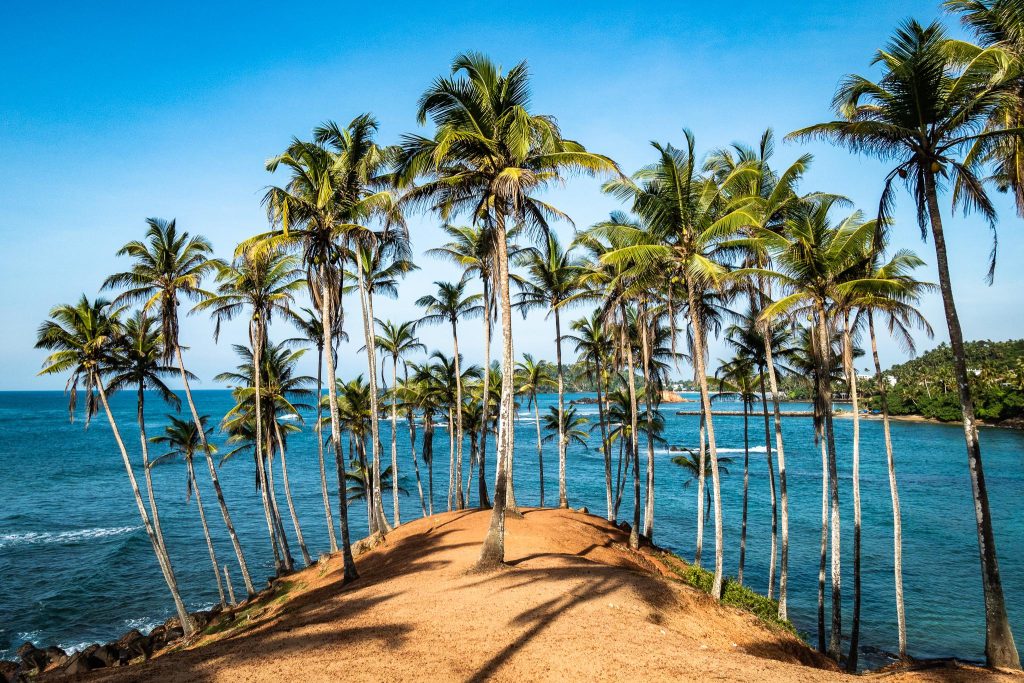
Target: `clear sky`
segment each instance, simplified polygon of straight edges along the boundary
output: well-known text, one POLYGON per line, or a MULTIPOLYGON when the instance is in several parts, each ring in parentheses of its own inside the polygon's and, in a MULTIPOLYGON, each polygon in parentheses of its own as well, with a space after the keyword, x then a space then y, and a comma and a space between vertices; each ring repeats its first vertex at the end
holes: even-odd
MULTIPOLYGON (((0 390, 61 388, 63 379, 35 377, 44 354, 33 349, 35 330, 53 304, 95 294, 105 276, 126 265, 112 255, 124 242, 142 236, 146 216, 176 217, 181 228, 209 236, 221 256, 229 256, 236 242, 267 227, 261 192, 271 180, 263 161, 328 118, 344 122, 368 110, 380 119, 382 144, 418 129, 413 115, 419 95, 461 50, 484 51, 507 67, 526 58, 533 74, 534 109, 557 117, 565 134, 617 160, 628 173, 651 160, 650 140, 679 142, 683 126, 693 129, 701 152, 737 141, 754 144, 767 126, 782 134, 830 117, 829 104, 838 81, 846 72, 870 73, 870 59, 900 21, 911 16, 924 22, 943 16, 935 0, 899 2, 689 3, 506 3, 267 3, 18 3, 7 8, 0 30, 0 292, 0 390)), ((986 225, 976 217, 954 216, 948 226, 954 285, 967 338, 1023 337, 1020 221, 1001 197, 1001 264, 993 288, 983 283, 990 240, 986 225)), ((816 156, 802 189, 844 193, 871 214, 876 208, 884 167, 826 146, 779 143, 776 164, 787 164, 805 150, 816 156)), ((210 389, 213 375, 236 364, 229 343, 243 339, 242 327, 229 328, 215 346, 209 320, 192 316, 182 326, 190 366, 210 389)), ((419 257, 420 270, 402 285, 400 300, 376 303, 378 317, 399 321, 419 317, 412 301, 439 280, 459 277, 450 266, 419 257)), ((573 179, 550 198, 584 228, 619 206, 599 193, 597 181, 573 179)), ((540 314, 516 322, 517 350, 553 359, 553 325, 540 314)), ((925 278, 934 279, 932 246, 921 243, 909 197, 900 194, 896 244, 914 248, 930 263, 925 278)), ((441 240, 435 216, 413 216, 409 223, 417 256, 441 240)), ((464 324, 463 352, 473 361, 481 359, 478 322, 464 324)), ((347 377, 366 364, 354 345, 342 350, 341 373, 347 377)), ((936 329, 936 342, 946 336, 937 295, 923 307, 936 329)), ((425 343, 450 353, 450 332, 424 328, 425 343)), ((903 356, 893 344, 882 341, 883 363, 898 362, 903 356)), ((292 336, 292 330, 279 322, 271 337, 292 336)), ((558 227, 567 242, 573 226, 558 227)), ((713 358, 727 352, 717 343, 713 358)))

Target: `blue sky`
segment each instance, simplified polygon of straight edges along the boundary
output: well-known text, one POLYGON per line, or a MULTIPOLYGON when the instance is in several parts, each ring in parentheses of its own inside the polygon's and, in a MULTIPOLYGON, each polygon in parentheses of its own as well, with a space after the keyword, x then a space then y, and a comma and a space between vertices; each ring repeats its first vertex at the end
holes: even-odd
MULTIPOLYGON (((393 143, 404 132, 418 130, 414 117, 417 98, 460 50, 481 50, 507 66, 526 58, 533 74, 534 110, 556 115, 565 134, 617 160, 628 173, 650 160, 649 140, 680 141, 682 127, 693 129, 701 152, 737 141, 754 144, 766 126, 782 134, 830 117, 828 106, 838 81, 846 72, 870 73, 869 61, 900 20, 912 16, 926 22, 943 15, 934 1, 891 3, 644 3, 641 11, 616 3, 520 3, 494 7, 465 3, 371 4, 227 3, 22 3, 8 9, 0 33, 0 236, 0 389, 61 388, 64 380, 34 376, 44 355, 33 349, 35 330, 53 304, 95 294, 104 277, 123 265, 113 255, 120 245, 143 234, 146 216, 176 217, 182 228, 209 236, 220 255, 229 256, 236 242, 267 227, 259 197, 272 178, 263 168, 264 160, 326 118, 344 122, 367 110, 380 118, 380 142, 393 143)), ((990 236, 978 217, 951 216, 948 228, 954 283, 967 338, 1001 339, 1024 336, 1019 299, 1024 277, 1014 265, 1024 243, 1010 203, 1000 197, 1001 264, 994 287, 983 284, 990 236)), ((776 163, 788 163, 806 150, 816 157, 803 189, 844 193, 870 213, 876 208, 883 166, 827 146, 779 143, 776 163)), ((229 328, 215 346, 209 320, 191 316, 182 328, 191 368, 212 388, 212 375, 235 364, 229 343, 243 339, 242 327, 229 328)), ((572 180, 550 198, 584 228, 619 206, 599 193, 596 180, 572 180)), ((399 301, 379 301, 377 317, 405 320, 420 315, 411 303, 438 280, 458 277, 449 266, 420 257, 421 270, 403 284, 399 301)), ((552 324, 540 314, 516 322, 517 351, 553 358, 552 324)), ((900 195, 896 241, 934 262, 932 246, 921 243, 908 196, 900 195)), ((417 254, 441 241, 435 217, 413 216, 409 224, 417 254)), ((465 324, 463 351, 473 361, 481 359, 477 323, 465 324)), ((347 377, 365 365, 356 345, 342 351, 341 372, 347 377)), ((936 296, 923 306, 940 340, 945 338, 940 302, 936 296)), ((421 333, 428 345, 450 351, 450 332, 426 328, 421 333)), ((898 362, 903 356, 892 343, 882 342, 883 363, 898 362)), ((293 330, 279 323, 271 336, 291 336, 293 330)), ((719 343, 711 350, 716 359, 727 353, 719 343)), ((568 241, 573 228, 565 224, 558 231, 568 241)))

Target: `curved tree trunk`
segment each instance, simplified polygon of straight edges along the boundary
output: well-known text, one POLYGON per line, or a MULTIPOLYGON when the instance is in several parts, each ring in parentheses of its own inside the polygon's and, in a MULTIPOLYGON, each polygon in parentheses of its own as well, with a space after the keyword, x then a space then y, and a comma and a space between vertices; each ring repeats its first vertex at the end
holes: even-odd
MULTIPOLYGON (((654 423, 654 416, 652 410, 653 379, 650 366, 651 352, 649 341, 646 317, 643 315, 639 321, 642 355, 643 370, 645 377, 645 409, 648 426, 647 435, 647 452, 646 489, 643 533, 649 539, 653 539, 654 513, 655 478, 654 467, 654 436, 652 428, 654 423)), ((641 308, 641 314, 645 314, 647 309, 641 308)))
POLYGON ((391 530, 383 510, 381 480, 380 455, 379 412, 374 325, 372 294, 365 285, 364 271, 361 259, 357 257, 358 280, 366 345, 370 391, 372 472, 371 481, 371 506, 373 522, 370 529, 384 535, 391 530))
POLYGON ((491 323, 491 295, 487 277, 483 275, 484 327, 483 335, 484 353, 484 366, 482 395, 480 447, 478 462, 479 474, 478 479, 480 508, 485 509, 490 508, 486 479, 486 461, 489 414, 489 399, 491 323))
POLYGON ((787 599, 788 563, 789 538, 788 533, 788 502, 785 457, 783 443, 781 412, 779 401, 779 393, 770 339, 767 330, 763 336, 765 349, 766 364, 773 405, 775 442, 778 461, 779 477, 779 486, 781 502, 781 544, 779 579, 779 604, 778 611, 779 619, 788 620, 787 599))
POLYGON ((894 574, 899 650, 899 656, 905 658, 907 655, 905 614, 902 575, 902 525, 900 504, 891 436, 887 392, 877 350, 877 343, 872 312, 869 308, 867 312, 872 353, 880 395, 884 438, 886 450, 888 474, 893 513, 894 560, 894 574))
POLYGON ((559 508, 568 509, 566 473, 566 455, 568 440, 565 430, 564 415, 564 371, 562 359, 562 339, 560 323, 560 312, 557 306, 558 302, 554 302, 553 307, 556 335, 556 349, 558 404, 558 446, 559 468, 559 508))
POLYGON ((279 576, 284 572, 285 566, 281 553, 277 527, 274 521, 270 497, 269 485, 265 460, 261 450, 254 451, 257 469, 257 478, 269 536, 272 546, 275 568, 275 574, 279 576))
POLYGON ((954 362, 954 368, 962 410, 964 431, 975 512, 986 619, 986 641, 985 650, 987 663, 991 666, 1019 669, 1021 665, 1008 618, 998 565, 997 554, 972 395, 969 383, 963 337, 953 295, 942 223, 936 196, 935 180, 932 173, 925 171, 925 191, 936 254, 940 288, 954 362))
POLYGON ((853 352, 848 310, 844 316, 843 339, 843 363, 846 370, 853 416, 852 477, 854 512, 853 579, 854 584, 853 611, 851 626, 849 651, 846 663, 846 670, 851 673, 856 672, 858 656, 861 601, 861 506, 859 473, 860 463, 859 445, 860 433, 860 422, 856 372, 853 362, 853 352))
POLYGON ((331 440, 334 450, 336 470, 338 481, 339 513, 345 581, 350 581, 359 578, 352 553, 348 519, 346 492, 347 486, 343 452, 341 442, 341 431, 338 411, 337 382, 333 352, 334 348, 332 305, 332 299, 329 279, 326 265, 321 265, 320 274, 322 293, 322 302, 321 313, 323 333, 326 346, 328 397, 331 426, 331 440))
POLYGON ((165 562, 164 554, 147 511, 124 443, 109 405, 105 389, 101 380, 98 376, 94 376, 95 384, 114 436, 120 451, 136 504, 146 532, 152 545, 161 570, 172 596, 175 607, 185 635, 190 636, 195 630, 194 625, 181 598, 173 571, 170 565, 165 562))
POLYGON ((775 582, 777 553, 778 547, 778 524, 777 497, 771 439, 770 426, 768 414, 763 367, 759 372, 760 389, 764 422, 766 455, 769 478, 772 519, 771 544, 767 598, 772 599, 775 582))
POLYGON ((161 560, 170 571, 171 563, 160 525, 158 508, 155 498, 148 453, 148 440, 145 427, 144 410, 144 385, 140 383, 137 392, 137 420, 140 434, 141 452, 144 471, 144 475, 154 531, 157 542, 156 548, 161 555, 161 560))
POLYGON ((318 444, 318 460, 322 494, 330 545, 330 552, 335 554, 338 550, 326 478, 323 435, 322 430, 322 397, 323 391, 322 372, 324 347, 322 343, 318 346, 317 369, 317 391, 316 424, 314 430, 318 444))
POLYGON ((541 422, 540 418, 536 392, 533 392, 532 397, 535 413, 535 418, 539 475, 539 507, 545 507, 544 479, 543 454, 541 428, 541 422))
POLYGON ((269 430, 265 435, 267 484, 269 492, 272 517, 280 543, 286 571, 290 572, 294 570, 294 559, 291 553, 281 514, 276 497, 276 488, 273 471, 273 458, 274 442, 269 430))
POLYGON ((306 566, 310 566, 313 561, 305 543, 293 501, 289 482, 286 458, 286 447, 279 425, 275 420, 274 427, 278 445, 278 449, 281 456, 281 465, 283 484, 286 500, 290 515, 296 534, 298 543, 306 566))
POLYGON ((452 320, 455 380, 456 388, 456 405, 454 411, 456 452, 455 460, 456 468, 455 480, 456 496, 456 508, 462 510, 467 506, 463 496, 462 478, 463 462, 463 445, 462 390, 461 373, 457 332, 457 322, 452 320))
POLYGON ((831 605, 831 625, 828 652, 838 663, 842 653, 841 582, 840 506, 832 408, 832 391, 829 379, 831 365, 831 345, 828 331, 827 314, 823 302, 819 301, 816 304, 818 339, 818 355, 820 367, 818 378, 818 393, 821 399, 823 413, 824 437, 828 459, 828 470, 831 506, 831 540, 831 560, 830 571, 832 592, 831 605))
POLYGON ((696 295, 692 278, 687 274, 686 279, 689 301, 689 307, 694 339, 694 358, 701 394, 702 406, 706 416, 708 444, 711 460, 712 482, 714 500, 715 526, 715 538, 716 542, 714 578, 711 594, 717 600, 721 600, 724 578, 723 573, 724 547, 722 509, 720 486, 720 476, 717 450, 704 357, 705 342, 703 329, 696 303, 696 295))
POLYGON ((213 571, 216 579, 220 603, 222 609, 227 606, 224 589, 218 562, 207 522, 199 488, 194 469, 193 456, 189 455, 186 459, 187 473, 188 478, 195 495, 197 507, 213 571))
POLYGON ((240 543, 229 513, 213 460, 212 453, 209 445, 197 410, 193 400, 184 363, 180 344, 175 342, 175 352, 188 405, 200 439, 201 444, 208 466, 212 484, 240 569, 247 592, 251 596, 255 592, 240 543))
POLYGON ((743 406, 744 457, 742 509, 741 532, 737 581, 739 585, 743 585, 743 577, 746 545, 748 506, 749 462, 749 444, 748 403, 745 395, 742 396, 743 406))

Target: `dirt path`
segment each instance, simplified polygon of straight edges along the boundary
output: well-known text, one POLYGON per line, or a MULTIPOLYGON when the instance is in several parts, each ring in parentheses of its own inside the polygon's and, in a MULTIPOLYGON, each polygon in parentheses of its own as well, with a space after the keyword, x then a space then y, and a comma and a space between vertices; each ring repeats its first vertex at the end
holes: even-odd
MULTIPOLYGON (((184 651, 162 655, 145 664, 98 672, 94 679, 114 681, 397 681, 420 680, 502 681, 569 680, 776 680, 805 681, 850 680, 789 634, 768 629, 750 614, 718 605, 694 589, 662 576, 664 569, 652 555, 629 551, 625 534, 601 518, 570 511, 530 509, 523 518, 508 520, 507 570, 485 575, 471 573, 490 512, 454 512, 407 524, 394 531, 383 544, 358 556, 360 579, 347 587, 340 584, 340 557, 297 574, 286 598, 266 607, 243 628, 227 632, 184 651)), ((959 680, 960 671, 939 673, 933 680, 959 680)))

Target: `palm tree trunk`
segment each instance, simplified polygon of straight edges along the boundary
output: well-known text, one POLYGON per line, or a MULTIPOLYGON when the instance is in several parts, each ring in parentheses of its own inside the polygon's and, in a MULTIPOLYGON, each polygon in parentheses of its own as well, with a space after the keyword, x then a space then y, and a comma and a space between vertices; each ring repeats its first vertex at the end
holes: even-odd
POLYGON ((262 494, 271 530, 271 540, 274 545, 275 569, 277 575, 281 575, 283 571, 289 571, 291 562, 285 549, 285 541, 278 525, 272 501, 272 487, 269 475, 269 458, 264 461, 264 430, 262 424, 262 393, 261 380, 263 359, 262 346, 262 335, 259 330, 255 316, 250 322, 249 330, 252 353, 255 396, 255 449, 262 473, 262 494))
POLYGON ((699 464, 697 499, 697 520, 696 527, 697 537, 694 564, 701 567, 703 542, 704 538, 705 506, 705 491, 706 483, 705 479, 706 467, 706 415, 702 404, 699 425, 699 464))
POLYGON ((564 371, 562 359, 562 339, 560 323, 560 313, 556 301, 553 307, 556 336, 556 354, 558 393, 558 446, 559 468, 559 508, 568 509, 566 473, 566 455, 568 440, 565 430, 564 415, 564 371))
POLYGON ((715 535, 716 545, 714 579, 711 594, 717 600, 721 600, 724 578, 723 573, 724 547, 722 510, 718 456, 710 403, 710 399, 704 357, 705 340, 702 324, 697 306, 693 280, 688 273, 686 277, 691 321, 694 335, 694 358, 701 394, 702 405, 706 416, 708 444, 711 458, 712 484, 714 498, 715 526, 715 535))
POLYGON ((936 254, 940 287, 954 361, 954 367, 961 406, 976 519, 986 619, 986 661, 991 666, 1020 669, 1020 661, 1008 619, 998 566, 998 560, 984 473, 972 394, 969 383, 966 357, 962 332, 953 296, 944 235, 936 194, 935 180, 930 171, 925 170, 925 191, 936 254))
POLYGON ((393 501, 393 516, 395 527, 401 524, 399 504, 399 492, 397 446, 397 403, 398 399, 397 372, 398 354, 393 354, 392 359, 393 363, 392 382, 391 419, 391 448, 392 474, 391 485, 393 501))
POLYGON ((237 558, 248 595, 252 596, 255 592, 242 549, 229 513, 213 460, 211 449, 207 441, 203 427, 191 393, 180 344, 175 341, 175 352, 188 405, 200 439, 201 444, 208 466, 212 484, 235 553, 237 558))
POLYGON ((424 460, 428 467, 428 507, 430 516, 434 514, 433 458, 433 422, 434 416, 432 412, 424 411, 424 420, 423 453, 424 460))
POLYGON ((348 515, 346 495, 347 487, 343 453, 341 443, 341 434, 337 395, 337 380, 333 353, 334 347, 332 304, 333 299, 326 265, 321 265, 320 270, 322 296, 321 319, 326 348, 329 408, 331 425, 331 439, 334 450, 338 485, 340 531, 341 529, 344 572, 345 581, 350 581, 359 578, 352 553, 348 520, 348 515))
POLYGON ((768 587, 767 598, 772 598, 775 581, 778 543, 778 524, 777 497, 769 420, 765 387, 764 369, 760 367, 759 372, 760 389, 764 422, 766 452, 770 489, 770 497, 772 517, 771 543, 768 587))
POLYGON ((410 443, 411 458, 414 468, 415 475, 419 497, 421 504, 422 517, 426 517, 428 514, 420 473, 416 451, 416 438, 415 421, 412 408, 410 407, 407 412, 410 443))
POLYGON ((649 539, 653 538, 654 510, 654 434, 653 430, 654 418, 651 405, 654 382, 650 367, 650 361, 651 351, 649 343, 645 306, 641 310, 642 317, 638 320, 640 329, 643 370, 645 377, 645 410, 648 427, 647 432, 647 451, 646 491, 644 515, 644 535, 649 539))
POLYGON ((902 574, 902 524, 900 506, 891 436, 887 393, 877 349, 877 342, 871 309, 869 307, 867 314, 872 353, 880 397, 884 438, 886 450, 888 474, 893 513, 894 563, 894 576, 899 646, 899 655, 903 658, 907 657, 906 640, 906 629, 902 574))
POLYGON ((372 483, 371 508, 377 532, 384 534, 391 530, 383 510, 381 481, 378 391, 377 382, 375 336, 373 328, 374 323, 372 299, 372 293, 365 285, 364 272, 362 259, 357 257, 358 280, 367 353, 370 390, 372 469, 372 483))
POLYGON ((276 486, 273 471, 273 457, 274 443, 269 431, 265 434, 267 482, 269 493, 272 516, 281 546, 286 571, 290 572, 294 570, 294 559, 290 551, 290 547, 285 530, 282 518, 276 497, 276 486))
POLYGON ((161 556, 162 562, 170 569, 171 563, 160 525, 158 508, 155 499, 148 453, 148 440, 145 427, 144 410, 144 385, 140 382, 137 393, 137 420, 139 428, 144 476, 151 513, 154 531, 157 542, 157 549, 161 556))
POLYGON ((285 567, 280 550, 280 544, 271 506, 268 479, 262 451, 256 450, 255 455, 257 470, 257 478, 269 536, 272 546, 275 568, 275 574, 279 576, 283 573, 285 567))
POLYGON ((828 332, 827 313, 823 302, 819 301, 816 303, 818 338, 818 353, 820 368, 818 379, 818 393, 821 398, 823 413, 824 434, 828 460, 829 485, 831 496, 831 541, 831 562, 830 571, 832 592, 831 605, 832 616, 828 652, 838 662, 842 655, 841 581, 840 509, 835 443, 833 426, 832 405, 832 392, 830 380, 831 356, 831 345, 828 332))
POLYGON ((293 501, 289 482, 286 458, 286 446, 280 429, 280 425, 275 420, 274 427, 278 443, 278 449, 281 456, 281 465, 283 484, 287 504, 300 549, 306 566, 310 566, 313 561, 305 543, 293 501))
POLYGON ((829 496, 828 457, 824 436, 821 432, 818 436, 820 445, 822 464, 822 507, 820 545, 818 585, 818 650, 823 654, 827 653, 826 636, 825 595, 829 519, 828 510, 829 496))
POLYGON ((180 595, 174 574, 170 564, 166 563, 163 552, 146 508, 125 446, 108 402, 106 392, 101 379, 94 375, 94 382, 122 457, 140 516, 157 558, 161 570, 170 591, 185 637, 194 634, 195 629, 180 595))
POLYGON ((615 521, 615 510, 613 504, 612 479, 612 470, 610 444, 608 440, 604 401, 602 393, 602 370, 599 359, 595 363, 599 420, 602 440, 602 452, 604 456, 605 476, 605 489, 608 521, 615 521))
POLYGON ((207 522, 199 488, 194 469, 193 456, 189 455, 186 459, 187 473, 188 478, 195 495, 196 503, 214 574, 216 579, 220 603, 223 609, 227 606, 224 589, 218 562, 207 522))
POLYGON ((510 453, 514 443, 512 418, 514 410, 513 388, 514 384, 514 363, 512 329, 512 309, 509 289, 508 250, 504 207, 499 205, 494 207, 495 221, 495 239, 498 290, 501 309, 502 331, 502 383, 499 413, 500 436, 498 442, 493 508, 487 535, 483 543, 477 568, 481 570, 494 570, 504 564, 505 511, 509 474, 506 469, 511 463, 510 453))
POLYGON ((486 481, 486 462, 488 425, 490 365, 491 305, 490 287, 486 276, 482 276, 483 286, 484 313, 483 317, 484 323, 483 339, 484 349, 484 365, 481 414, 481 420, 480 449, 478 461, 479 473, 478 479, 479 493, 479 505, 483 510, 490 507, 486 481))
POLYGON ((860 432, 857 379, 853 359, 853 346, 850 329, 849 310, 844 315, 843 340, 843 363, 846 370, 853 416, 852 477, 854 512, 853 579, 854 585, 854 597, 849 650, 845 669, 852 674, 857 671, 859 641, 861 594, 861 507, 859 472, 860 462, 859 446, 860 432))
POLYGON ((537 450, 539 473, 539 506, 544 508, 545 504, 544 481, 543 453, 541 430, 541 424, 536 392, 534 391, 531 396, 535 412, 535 419, 537 446, 537 450))
POLYGON ((744 466, 743 487, 741 533, 737 579, 739 585, 743 585, 743 576, 745 557, 747 529, 749 470, 749 446, 748 401, 745 393, 741 393, 741 398, 743 402, 744 457, 744 466))
POLYGON ((447 504, 449 513, 452 509, 454 496, 455 478, 455 446, 453 408, 449 406, 448 411, 447 430, 449 441, 449 475, 447 504))
POLYGON ((781 413, 777 380, 768 328, 763 336, 767 371, 773 401, 775 444, 778 461, 779 479, 779 489, 781 501, 781 544, 779 579, 779 601, 778 614, 780 619, 784 620, 788 619, 787 600, 788 558, 789 543, 788 530, 788 501, 785 459, 783 443, 781 413))
POLYGON ((629 456, 633 463, 634 499, 632 521, 629 539, 630 548, 638 549, 640 544, 639 529, 641 521, 640 510, 641 491, 639 473, 638 426, 638 406, 635 382, 635 373, 632 349, 632 343, 627 334, 628 318, 624 304, 620 304, 620 311, 622 318, 622 323, 620 327, 620 341, 625 351, 627 360, 628 386, 630 406, 630 451, 629 456))
POLYGON ((316 423, 314 430, 318 444, 318 460, 322 493, 331 553, 336 553, 338 549, 333 520, 333 515, 331 510, 326 476, 322 427, 322 400, 323 386, 322 377, 324 345, 320 344, 318 348, 317 364, 316 423))
POLYGON ((456 473, 455 477, 456 493, 456 508, 460 510, 464 509, 466 505, 463 495, 462 481, 463 455, 462 385, 456 320, 452 320, 455 380, 456 390, 456 404, 454 413, 456 436, 456 473))

